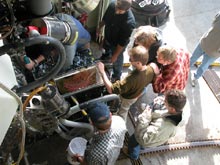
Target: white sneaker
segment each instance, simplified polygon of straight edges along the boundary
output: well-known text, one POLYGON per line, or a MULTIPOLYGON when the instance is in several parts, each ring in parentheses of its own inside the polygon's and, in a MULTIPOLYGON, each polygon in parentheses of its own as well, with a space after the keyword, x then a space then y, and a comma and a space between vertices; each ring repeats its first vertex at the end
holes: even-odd
POLYGON ((195 87, 198 82, 198 81, 194 76, 191 81, 192 88, 193 87, 195 87))

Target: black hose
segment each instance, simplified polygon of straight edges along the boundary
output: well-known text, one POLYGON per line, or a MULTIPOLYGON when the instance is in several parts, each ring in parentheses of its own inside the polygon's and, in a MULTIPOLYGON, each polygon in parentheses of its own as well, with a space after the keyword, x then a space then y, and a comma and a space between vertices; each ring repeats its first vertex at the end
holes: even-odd
MULTIPOLYGON (((66 55, 64 47, 60 41, 54 38, 48 36, 44 36, 40 35, 41 36, 33 37, 29 38, 25 40, 24 45, 26 47, 38 44, 45 44, 45 45, 49 44, 55 47, 55 48, 58 52, 59 56, 56 64, 49 72, 42 77, 33 82, 32 82, 25 86, 23 86, 17 89, 16 92, 19 93, 27 92, 37 87, 38 87, 48 81, 55 77, 62 68, 64 64, 66 59, 66 55)), ((7 47, 7 46, 8 45, 4 46, 7 47)))

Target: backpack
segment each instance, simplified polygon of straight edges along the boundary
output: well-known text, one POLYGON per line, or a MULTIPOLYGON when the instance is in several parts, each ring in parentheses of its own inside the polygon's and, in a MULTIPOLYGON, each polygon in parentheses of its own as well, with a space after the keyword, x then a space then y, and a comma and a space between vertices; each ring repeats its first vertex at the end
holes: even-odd
POLYGON ((170 11, 169 4, 168 6, 167 0, 133 0, 131 8, 133 13, 136 20, 137 26, 146 25, 150 25, 156 27, 158 27, 162 25, 167 21, 169 17, 170 11))

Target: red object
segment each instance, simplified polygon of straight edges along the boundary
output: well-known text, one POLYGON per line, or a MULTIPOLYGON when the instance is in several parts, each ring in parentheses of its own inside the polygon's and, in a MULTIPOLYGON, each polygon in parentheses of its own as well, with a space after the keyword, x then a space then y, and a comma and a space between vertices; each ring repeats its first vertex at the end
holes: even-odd
POLYGON ((35 26, 29 26, 27 27, 28 31, 29 32, 33 30, 35 30, 39 31, 39 28, 35 26))
POLYGON ((40 34, 43 35, 47 34, 47 27, 41 27, 40 30, 40 34))
POLYGON ((35 26, 27 26, 27 30, 26 35, 29 36, 30 32, 34 30, 40 31, 39 30, 39 28, 35 26))
POLYGON ((87 20, 88 16, 87 13, 82 13, 78 18, 78 19, 85 27, 85 24, 87 20))

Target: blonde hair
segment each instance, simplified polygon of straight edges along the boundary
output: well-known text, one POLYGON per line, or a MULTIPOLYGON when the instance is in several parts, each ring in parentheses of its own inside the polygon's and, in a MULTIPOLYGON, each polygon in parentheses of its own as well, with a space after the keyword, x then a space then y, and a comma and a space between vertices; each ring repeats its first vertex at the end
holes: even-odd
POLYGON ((148 25, 149 26, 139 26, 141 27, 137 28, 136 33, 134 36, 135 39, 134 44, 142 45, 146 48, 149 49, 151 45, 157 42, 157 33, 156 28, 153 27, 148 25))
POLYGON ((162 54, 163 58, 164 61, 168 61, 172 63, 173 62, 176 60, 177 53, 174 47, 168 45, 164 45, 160 47, 159 48, 157 52, 158 54, 162 54))
POLYGON ((132 56, 134 61, 138 61, 142 63, 142 65, 143 65, 147 64, 149 56, 148 51, 144 46, 140 45, 139 45, 135 47, 130 49, 128 53, 130 57, 131 56, 132 56))

